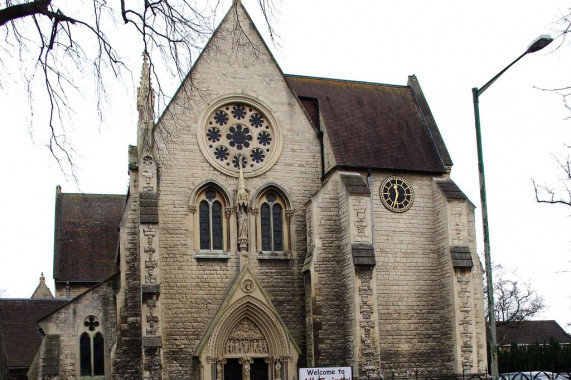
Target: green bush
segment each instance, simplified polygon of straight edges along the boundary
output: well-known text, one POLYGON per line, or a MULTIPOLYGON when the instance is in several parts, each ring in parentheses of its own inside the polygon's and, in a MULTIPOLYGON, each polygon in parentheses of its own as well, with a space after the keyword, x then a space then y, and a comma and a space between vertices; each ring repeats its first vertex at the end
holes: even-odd
POLYGON ((503 349, 499 351, 498 359, 499 373, 530 371, 547 371, 556 372, 562 370, 571 368, 571 345, 566 345, 562 346, 553 338, 551 338, 548 344, 535 343, 531 345, 523 346, 518 346, 513 343, 509 350, 503 349))

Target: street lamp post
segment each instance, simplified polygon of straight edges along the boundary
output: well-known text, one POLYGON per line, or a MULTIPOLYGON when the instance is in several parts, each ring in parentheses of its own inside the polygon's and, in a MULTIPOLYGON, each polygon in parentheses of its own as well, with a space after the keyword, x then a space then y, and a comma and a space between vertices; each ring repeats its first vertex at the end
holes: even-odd
POLYGON ((482 220, 484 240, 484 254, 486 278, 486 283, 488 299, 488 310, 489 332, 488 342, 491 355, 491 374, 494 380, 498 378, 498 363, 497 359, 498 351, 496 335, 496 330, 494 310, 494 302, 491 259, 490 252, 487 205, 483 156, 480 124, 479 107, 479 96, 498 79, 501 75, 522 58, 529 53, 532 53, 542 49, 554 40, 551 37, 543 34, 531 43, 527 50, 479 89, 476 87, 472 89, 475 119, 475 123, 477 143, 478 163, 480 191, 482 220))

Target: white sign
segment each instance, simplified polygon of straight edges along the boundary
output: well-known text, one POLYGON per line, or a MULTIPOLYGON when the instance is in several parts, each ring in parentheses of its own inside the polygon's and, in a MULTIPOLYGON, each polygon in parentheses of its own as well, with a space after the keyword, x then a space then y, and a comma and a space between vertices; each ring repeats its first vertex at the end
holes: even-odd
POLYGON ((299 380, 352 380, 352 367, 319 367, 315 368, 299 368, 299 380))

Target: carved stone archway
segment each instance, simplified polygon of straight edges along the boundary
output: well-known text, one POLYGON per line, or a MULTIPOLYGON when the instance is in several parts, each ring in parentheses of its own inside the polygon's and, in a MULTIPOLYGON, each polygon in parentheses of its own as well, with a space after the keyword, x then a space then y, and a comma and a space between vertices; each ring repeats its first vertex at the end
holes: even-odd
POLYGON ((251 296, 245 296, 229 308, 214 330, 209 347, 209 357, 216 360, 217 373, 213 380, 222 380, 220 370, 229 359, 237 359, 242 367, 242 380, 250 380, 250 367, 254 360, 264 360, 268 367, 268 380, 275 380, 287 378, 287 363, 293 359, 288 337, 271 309, 258 300, 251 296))
POLYGON ((197 355, 202 365, 202 380, 225 380, 225 368, 227 364, 233 368, 239 367, 242 372, 238 378, 245 380, 251 380, 251 366, 267 368, 267 376, 262 379, 275 380, 284 380, 295 376, 299 350, 277 313, 251 272, 246 268, 236 282, 225 303, 214 320, 212 325, 199 348, 197 355))

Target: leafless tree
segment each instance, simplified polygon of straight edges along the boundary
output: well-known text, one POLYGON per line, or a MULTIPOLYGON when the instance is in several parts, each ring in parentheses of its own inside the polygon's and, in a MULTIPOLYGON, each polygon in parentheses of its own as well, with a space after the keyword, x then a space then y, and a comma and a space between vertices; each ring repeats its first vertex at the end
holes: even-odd
POLYGON ((545 301, 531 286, 529 282, 520 280, 515 273, 507 273, 503 266, 499 265, 494 265, 494 298, 495 318, 497 324, 510 324, 514 325, 521 321, 533 319, 537 314, 545 309, 545 301))
MULTIPOLYGON (((539 203, 557 204, 571 206, 571 157, 568 152, 567 156, 561 155, 554 155, 555 160, 559 168, 559 178, 554 179, 555 185, 543 185, 537 184, 533 178, 532 180, 534 188, 536 200, 539 203)), ((566 145, 567 149, 571 152, 571 145, 566 145)))
MULTIPOLYGON (((67 136, 66 129, 70 126, 74 100, 84 89, 78 85, 78 77, 85 76, 95 79, 95 96, 98 113, 102 117, 108 81, 119 78, 127 69, 122 50, 126 45, 139 44, 148 53, 154 87, 157 93, 159 110, 168 100, 162 85, 165 75, 175 76, 180 81, 185 77, 197 53, 213 32, 215 19, 223 0, 152 0, 109 2, 105 0, 76 1, 62 0, 0 0, 0 30, 2 38, 0 42, 0 89, 13 83, 13 77, 21 74, 24 78, 22 91, 27 91, 33 113, 33 102, 39 98, 48 98, 47 125, 51 136, 47 145, 63 171, 75 175, 74 155, 73 146, 67 136), (125 35, 135 35, 136 41, 126 41, 125 35)), ((266 20, 272 39, 274 35, 271 25, 274 9, 273 0, 257 0, 266 20)))
MULTIPOLYGON (((555 23, 554 30, 556 39, 558 43, 555 47, 556 50, 565 47, 567 48, 568 42, 568 38, 571 33, 571 7, 564 12, 564 13, 555 23)), ((561 95, 564 105, 571 112, 571 106, 570 102, 571 96, 571 84, 565 84, 558 88, 552 88, 546 89, 544 88, 541 90, 555 92, 561 95)))

